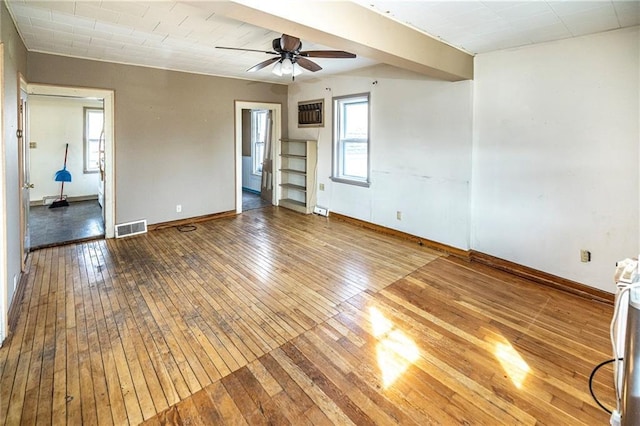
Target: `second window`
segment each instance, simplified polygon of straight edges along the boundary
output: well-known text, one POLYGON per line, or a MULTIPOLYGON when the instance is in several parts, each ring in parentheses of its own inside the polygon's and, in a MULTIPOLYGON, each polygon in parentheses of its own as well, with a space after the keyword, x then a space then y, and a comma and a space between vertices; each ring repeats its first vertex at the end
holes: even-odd
POLYGON ((369 94, 360 94, 334 98, 333 103, 334 120, 333 125, 334 129, 333 142, 333 163, 332 180, 364 186, 369 186, 369 94))

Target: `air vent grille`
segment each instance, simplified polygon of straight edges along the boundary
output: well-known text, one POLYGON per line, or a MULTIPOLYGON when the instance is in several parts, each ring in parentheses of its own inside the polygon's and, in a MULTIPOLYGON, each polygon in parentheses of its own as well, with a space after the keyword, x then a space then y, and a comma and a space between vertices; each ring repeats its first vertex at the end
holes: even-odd
POLYGON ((147 220, 141 220, 139 221, 125 223, 116 225, 116 238, 120 238, 140 234, 147 232, 147 220))

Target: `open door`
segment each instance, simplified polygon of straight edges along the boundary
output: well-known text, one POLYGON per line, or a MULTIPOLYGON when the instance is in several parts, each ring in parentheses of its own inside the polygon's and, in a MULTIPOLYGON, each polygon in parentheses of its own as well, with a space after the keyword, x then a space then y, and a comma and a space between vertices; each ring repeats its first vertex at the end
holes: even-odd
POLYGON ((30 180, 29 145, 27 116, 28 118, 27 107, 27 95, 26 88, 23 87, 24 82, 21 78, 20 85, 20 96, 18 108, 18 127, 17 134, 18 140, 20 176, 20 184, 21 188, 20 195, 20 208, 22 263, 22 270, 25 271, 27 258, 30 248, 30 235, 29 220, 30 198, 30 189, 34 187, 30 180))
POLYGON ((272 110, 268 110, 266 116, 265 142, 263 160, 262 169, 261 192, 261 198, 271 204, 273 199, 273 168, 272 145, 272 110))

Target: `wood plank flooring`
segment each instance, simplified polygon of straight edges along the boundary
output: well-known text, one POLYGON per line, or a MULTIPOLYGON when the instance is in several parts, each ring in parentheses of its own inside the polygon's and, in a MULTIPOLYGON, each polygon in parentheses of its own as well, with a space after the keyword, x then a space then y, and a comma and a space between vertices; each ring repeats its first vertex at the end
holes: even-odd
POLYGON ((257 359, 338 314, 340 303, 364 291, 377 291, 437 257, 435 253, 409 243, 316 216, 303 216, 283 209, 269 208, 249 212, 237 217, 201 223, 196 231, 180 233, 175 227, 127 239, 100 241, 38 250, 30 255, 24 299, 16 330, 0 350, 0 424, 138 424, 257 359))
MULTIPOLYGON (((232 424, 551 424, 608 424, 608 416, 592 401, 586 381, 594 365, 611 357, 607 331, 613 307, 535 284, 489 267, 440 256, 421 247, 338 221, 291 213, 283 209, 269 208, 245 213, 239 217, 202 223, 189 234, 168 229, 129 239, 94 242, 37 251, 31 257, 21 315, 14 335, 0 350, 0 424, 232 424)), ((606 405, 613 406, 612 370, 605 368, 596 376, 595 391, 606 405)))
MULTIPOLYGON (((146 424, 386 424, 487 424, 607 425, 609 417, 592 402, 588 387, 588 377, 594 365, 610 357, 607 325, 611 315, 611 307, 547 288, 484 266, 441 257, 378 292, 363 291, 339 305, 340 313, 158 415, 146 424)), ((612 371, 606 368, 596 376, 595 389, 604 404, 613 407, 612 371)))

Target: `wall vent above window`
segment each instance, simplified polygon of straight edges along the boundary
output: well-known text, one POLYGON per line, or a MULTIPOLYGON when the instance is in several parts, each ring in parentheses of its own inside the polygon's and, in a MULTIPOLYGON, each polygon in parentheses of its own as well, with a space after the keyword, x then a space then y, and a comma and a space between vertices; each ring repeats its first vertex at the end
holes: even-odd
POLYGON ((324 127, 324 102, 323 98, 318 100, 298 102, 298 127, 324 127))
POLYGON ((145 220, 138 221, 120 224, 116 225, 115 232, 116 230, 116 238, 119 238, 145 233, 147 232, 147 221, 145 220))

